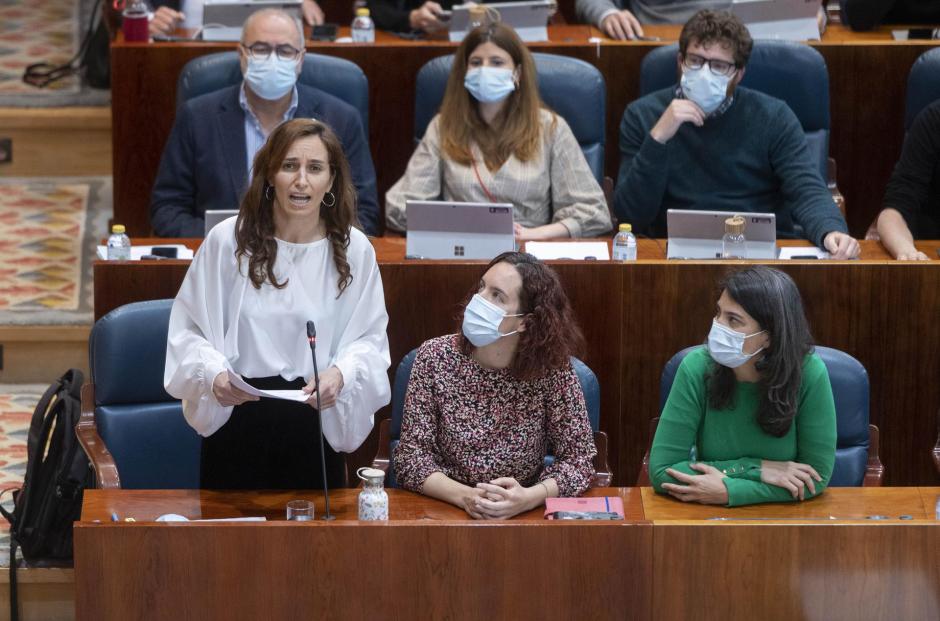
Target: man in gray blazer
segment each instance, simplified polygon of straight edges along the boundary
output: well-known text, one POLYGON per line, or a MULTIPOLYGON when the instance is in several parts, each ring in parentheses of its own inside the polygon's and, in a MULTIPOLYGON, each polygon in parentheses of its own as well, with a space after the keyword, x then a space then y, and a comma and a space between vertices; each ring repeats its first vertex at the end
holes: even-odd
POLYGON ((576 10, 578 18, 583 22, 595 25, 611 38, 625 40, 643 36, 642 24, 656 24, 665 23, 682 24, 703 8, 726 9, 730 7, 732 0, 576 0, 576 10))
MULTIPOLYGON (((578 19, 582 22, 596 26, 612 39, 629 40, 644 36, 642 24, 684 24, 701 9, 730 10, 733 0, 576 0, 576 11, 578 19)), ((822 1, 818 15, 820 32, 825 31, 826 17, 822 1)))

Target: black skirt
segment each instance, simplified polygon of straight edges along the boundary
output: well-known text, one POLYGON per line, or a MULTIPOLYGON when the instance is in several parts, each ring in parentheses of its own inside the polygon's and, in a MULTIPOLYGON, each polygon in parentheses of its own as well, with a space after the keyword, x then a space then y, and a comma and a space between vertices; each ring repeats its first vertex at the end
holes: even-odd
MULTIPOLYGON (((201 487, 205 489, 322 489, 319 429, 319 418, 315 409, 306 404, 276 399, 262 398, 235 407, 229 420, 217 431, 202 441, 201 462, 201 487)), ((325 460, 329 488, 343 487, 345 483, 345 459, 324 440, 325 460)), ((306 385, 302 378, 289 382, 281 376, 254 379, 244 378, 251 385, 262 390, 299 389, 306 385)))

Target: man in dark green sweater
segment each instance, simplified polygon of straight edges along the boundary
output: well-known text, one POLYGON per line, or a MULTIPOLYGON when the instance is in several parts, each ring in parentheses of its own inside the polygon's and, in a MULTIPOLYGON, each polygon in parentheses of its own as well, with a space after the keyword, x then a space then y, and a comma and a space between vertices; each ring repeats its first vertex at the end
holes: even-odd
POLYGON ((685 23, 679 42, 679 62, 681 77, 679 85, 649 94, 627 106, 620 128, 621 161, 614 206, 620 221, 632 223, 635 232, 664 237, 667 208, 732 211, 744 213, 775 212, 780 237, 794 237, 793 220, 800 224, 807 238, 839 259, 856 258, 860 252, 857 241, 847 234, 847 225, 812 163, 801 126, 785 102, 739 86, 753 43, 744 25, 731 13, 702 10, 685 23))

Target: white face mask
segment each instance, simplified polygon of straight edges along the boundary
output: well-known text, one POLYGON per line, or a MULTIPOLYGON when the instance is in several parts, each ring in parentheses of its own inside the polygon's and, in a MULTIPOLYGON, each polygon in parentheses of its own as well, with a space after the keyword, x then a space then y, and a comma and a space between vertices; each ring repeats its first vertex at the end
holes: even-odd
POLYGON ((294 86, 298 77, 297 72, 298 60, 283 60, 277 57, 276 53, 272 51, 268 59, 260 60, 253 57, 248 58, 244 79, 256 95, 266 100, 276 100, 286 95, 294 86))
POLYGON ((765 330, 749 335, 733 330, 721 324, 717 320, 713 320, 713 324, 708 337, 708 350, 713 360, 722 365, 731 368, 736 368, 742 365, 755 355, 764 349, 763 347, 750 354, 744 354, 743 347, 746 339, 767 332, 765 330))
POLYGON ((727 89, 732 77, 714 74, 706 64, 698 69, 690 69, 683 66, 680 84, 682 91, 686 98, 695 103, 708 115, 715 111, 727 97, 727 89))
POLYGON ((513 71, 506 68, 484 66, 469 69, 466 74, 464 84, 470 94, 480 102, 489 103, 494 103, 502 100, 509 96, 516 88, 513 71))
POLYGON ((464 314, 462 328, 463 333, 474 346, 481 347, 494 343, 500 338, 517 333, 518 330, 504 334, 499 332, 499 327, 504 317, 518 317, 524 314, 508 314, 501 308, 488 301, 478 294, 475 294, 466 308, 464 314))

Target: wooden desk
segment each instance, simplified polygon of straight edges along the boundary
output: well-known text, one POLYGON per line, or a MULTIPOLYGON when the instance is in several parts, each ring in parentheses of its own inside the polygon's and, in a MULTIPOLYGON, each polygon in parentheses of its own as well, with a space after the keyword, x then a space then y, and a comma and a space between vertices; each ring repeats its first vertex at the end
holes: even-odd
POLYGON ((641 490, 646 517, 654 522, 654 583, 653 609, 657 619, 684 619, 936 619, 940 614, 940 564, 936 558, 940 545, 940 523, 935 518, 933 506, 940 494, 940 488, 832 489, 810 502, 775 506, 765 505, 728 509, 686 505, 655 495, 650 488, 641 490), (880 514, 890 518, 881 522, 865 518, 880 514), (899 520, 899 515, 910 515, 913 520, 899 520), (715 516, 725 517, 724 521, 706 519, 715 516), (670 585, 669 590, 656 587, 660 584, 670 585))
MULTIPOLYGON (((889 28, 867 33, 854 33, 841 26, 831 26, 821 41, 812 44, 825 58, 830 75, 831 139, 830 154, 837 159, 839 186, 847 200, 849 225, 856 236, 862 236, 879 208, 888 179, 899 154, 902 140, 906 82, 910 67, 919 55, 937 44, 933 41, 892 42, 889 28)), ((134 44, 117 41, 112 46, 112 124, 115 221, 125 224, 131 236, 149 235, 149 198, 162 150, 175 116, 176 79, 185 62, 204 54, 235 49, 235 43, 178 43, 134 44)), ((347 58, 362 67, 370 83, 370 144, 377 171, 380 204, 390 186, 402 175, 413 148, 413 121, 415 78, 419 68, 434 57, 453 53, 455 45, 444 41, 408 41, 380 31, 375 44, 308 43, 308 51, 347 58)), ((604 40, 599 46, 587 41, 601 33, 590 26, 551 26, 549 42, 530 44, 531 50, 575 57, 597 66, 607 82, 607 106, 606 175, 616 180, 619 161, 618 131, 625 105, 638 97, 640 61, 651 48, 677 40, 679 26, 646 26, 647 34, 661 37, 663 42, 619 42, 604 40)))
POLYGON ((318 511, 324 507, 319 492, 87 491, 82 517, 75 527, 76 619, 216 619, 321 615, 325 618, 450 619, 782 619, 934 619, 940 614, 940 566, 936 561, 940 528, 932 510, 940 488, 833 489, 806 503, 762 505, 732 509, 687 505, 653 494, 649 488, 591 490, 593 494, 622 496, 627 520, 619 523, 550 523, 537 510, 505 522, 474 522, 453 506, 398 490, 390 490, 390 523, 357 523, 353 504, 358 490, 341 490, 331 496, 336 522, 288 523, 281 520, 287 499, 315 497, 318 511), (273 522, 162 524, 144 522, 166 511, 199 517, 267 516, 273 522), (111 511, 139 520, 135 523, 110 523, 111 511), (889 515, 890 521, 866 520, 868 515, 889 515), (709 520, 718 515, 750 520, 709 520))
POLYGON ((291 523, 283 521, 284 506, 289 498, 321 498, 322 493, 251 493, 229 494, 194 491, 87 492, 82 519, 75 527, 76 620, 177 619, 416 619, 623 619, 624 610, 649 619, 652 527, 643 522, 638 490, 610 490, 623 496, 630 521, 582 524, 546 522, 538 511, 510 522, 476 522, 454 507, 398 490, 390 490, 391 519, 387 524, 356 522, 356 490, 346 489, 330 495, 336 522, 291 523), (108 521, 111 511, 146 519, 170 511, 196 518, 203 516, 263 515, 279 520, 265 523, 115 524, 108 521), (626 583, 632 588, 611 588, 626 583))
MULTIPOLYGON (((930 454, 936 435, 936 414, 940 405, 940 321, 940 261, 902 263, 890 260, 877 242, 862 241, 864 260, 844 262, 816 261, 772 262, 797 280, 817 343, 849 352, 865 365, 871 382, 871 421, 882 429, 881 453, 888 485, 934 484, 936 475, 930 454)), ((657 242, 640 239, 638 263, 553 261, 588 342, 584 361, 597 373, 601 388, 601 428, 610 436, 610 461, 617 485, 634 483, 648 441, 648 420, 659 413, 659 378, 665 362, 680 348, 704 342, 712 316, 717 283, 727 270, 743 262, 666 261, 657 242)), ((403 238, 375 239, 388 312, 392 374, 399 359, 426 339, 458 330, 459 303, 481 274, 482 262, 405 261, 403 238)), ((189 262, 169 261, 94 263, 95 318, 131 301, 175 297, 189 262)), ((360 465, 372 461, 377 440, 375 432, 350 461, 360 465)), ((940 242, 918 242, 918 247, 934 257, 940 242)))

